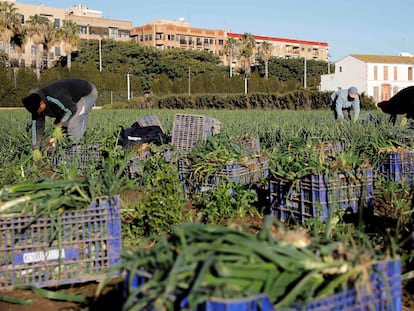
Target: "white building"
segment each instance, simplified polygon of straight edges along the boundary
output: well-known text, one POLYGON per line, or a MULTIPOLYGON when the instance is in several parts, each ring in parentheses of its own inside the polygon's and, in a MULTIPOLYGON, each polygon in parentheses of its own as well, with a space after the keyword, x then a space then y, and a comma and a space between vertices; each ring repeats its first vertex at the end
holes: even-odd
POLYGON ((321 83, 320 87, 321 91, 334 91, 340 88, 347 88, 351 86, 357 87, 359 93, 363 93, 367 96, 372 97, 375 102, 386 100, 393 96, 400 90, 406 87, 414 85, 414 76, 413 72, 414 64, 414 56, 410 54, 405 53, 398 56, 370 55, 352 54, 343 58, 335 63, 335 73, 321 76, 321 83))

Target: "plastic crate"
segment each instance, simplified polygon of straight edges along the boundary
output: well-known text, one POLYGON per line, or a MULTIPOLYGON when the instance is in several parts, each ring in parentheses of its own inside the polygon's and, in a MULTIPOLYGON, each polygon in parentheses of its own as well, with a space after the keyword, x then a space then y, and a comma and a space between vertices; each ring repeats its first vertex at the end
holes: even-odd
POLYGON ((398 311, 402 310, 402 297, 401 274, 401 263, 398 258, 397 260, 384 261, 375 265, 373 271, 370 276, 370 282, 368 288, 364 287, 351 289, 340 293, 317 299, 312 300, 305 308, 299 306, 293 309, 299 310, 314 311, 363 311, 367 310, 374 311, 398 311))
MULTIPOLYGON (((207 301, 202 303, 197 307, 195 311, 273 311, 274 309, 272 304, 269 299, 267 295, 261 294, 250 297, 246 297, 238 299, 230 299, 212 298, 207 301)), ((123 296, 125 300, 128 299, 131 292, 130 289, 137 288, 145 284, 146 279, 143 275, 137 274, 130 280, 130 274, 127 270, 123 282, 123 296)), ((180 308, 188 310, 188 303, 185 296, 180 303, 180 308)), ((157 310, 154 307, 153 311, 157 310)))
POLYGON ((299 180, 293 184, 283 179, 271 178, 269 183, 270 197, 270 204, 271 214, 275 215, 279 220, 284 221, 290 220, 302 224, 307 220, 311 218, 318 218, 321 222, 326 222, 329 216, 330 210, 342 210, 348 213, 353 214, 358 213, 360 206, 371 210, 373 203, 373 176, 372 169, 366 169, 356 174, 346 173, 337 173, 313 175, 309 175, 299 180))
POLYGON ((142 127, 151 126, 159 126, 164 134, 165 132, 159 119, 156 115, 150 115, 152 116, 147 116, 138 120, 137 119, 137 123, 142 127))
POLYGON ((185 151, 190 150, 193 146, 199 142, 205 141, 208 137, 219 133, 221 124, 219 120, 205 116, 201 115, 181 114, 176 114, 174 118, 173 125, 171 141, 172 145, 174 146, 175 150, 185 151))
POLYGON ((0 218, 0 288, 10 289, 17 285, 33 285, 39 287, 53 286, 100 280, 108 273, 108 269, 120 260, 121 252, 121 236, 120 203, 119 196, 105 198, 97 198, 87 209, 83 209, 66 211, 59 216, 39 216, 28 214, 0 218), (55 226, 61 227, 61 234, 55 235, 55 226))
POLYGON ((178 162, 180 175, 180 179, 183 185, 184 194, 186 198, 192 198, 193 195, 201 193, 210 190, 219 184, 221 180, 233 181, 244 185, 248 185, 258 183, 268 178, 269 175, 268 160, 267 156, 260 156, 251 159, 245 162, 234 164, 229 164, 225 165, 215 173, 207 177, 200 179, 194 178, 191 174, 191 166, 185 160, 181 159, 178 162))
POLYGON ((328 141, 330 142, 324 142, 316 145, 315 147, 315 151, 320 154, 323 153, 324 156, 327 157, 335 157, 337 152, 340 151, 342 151, 342 146, 340 142, 332 142, 328 141))
POLYGON ((414 151, 399 151, 401 152, 387 154, 381 166, 381 173, 385 175, 388 179, 397 183, 406 182, 412 184, 414 180, 414 151))
POLYGON ((243 137, 237 138, 236 137, 236 142, 238 143, 249 152, 252 154, 256 154, 260 153, 260 139, 258 138, 246 136, 243 137))
POLYGON ((56 169, 63 165, 67 168, 71 168, 74 164, 79 171, 84 171, 91 166, 98 164, 100 162, 101 154, 101 150, 102 146, 97 144, 92 144, 90 145, 73 145, 66 147, 59 147, 55 150, 52 163, 53 168, 56 169))
MULTIPOLYGON (((394 260, 382 261, 373 267, 367 286, 349 289, 329 296, 313 299, 305 305, 294 305, 288 310, 323 311, 397 311, 402 310, 402 293, 401 262, 399 258, 394 260)), ((262 293, 256 296, 237 299, 222 299, 212 298, 200 305, 196 311, 277 311, 267 296, 262 293)), ((124 281, 124 298, 127 299, 130 292, 129 287, 136 288, 143 285, 146 280, 144 276, 137 274, 129 281, 130 275, 127 271, 124 281)), ((182 302, 181 307, 187 306, 185 297, 182 302)))

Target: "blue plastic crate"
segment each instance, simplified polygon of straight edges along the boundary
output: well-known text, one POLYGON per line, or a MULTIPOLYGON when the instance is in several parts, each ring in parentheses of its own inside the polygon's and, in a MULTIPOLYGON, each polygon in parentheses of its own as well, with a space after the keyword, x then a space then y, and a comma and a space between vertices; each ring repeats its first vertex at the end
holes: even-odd
POLYGON ((414 182, 414 151, 402 151, 397 153, 391 153, 387 154, 385 159, 381 166, 381 173, 386 175, 388 179, 397 183, 404 182, 411 184, 414 182))
POLYGON ((370 283, 368 288, 363 287, 351 289, 340 293, 317 299, 312 300, 306 307, 300 306, 295 307, 296 310, 317 311, 364 311, 368 310, 373 311, 398 311, 402 310, 402 297, 401 274, 401 263, 399 259, 396 260, 384 261, 376 264, 370 277, 370 283))
POLYGON ((368 209, 372 208, 373 200, 373 176, 372 169, 366 169, 356 174, 344 173, 318 174, 319 175, 309 175, 299 180, 294 184, 282 179, 271 179, 269 184, 271 213, 275 215, 279 220, 284 221, 292 220, 298 223, 302 223, 311 218, 318 218, 321 222, 326 222, 332 209, 343 210, 350 214, 357 213, 361 206, 368 209))
POLYGON ((89 168, 91 165, 95 166, 100 162, 101 156, 101 152, 102 146, 98 144, 93 144, 85 145, 81 144, 79 145, 74 145, 61 147, 57 147, 54 153, 52 163, 53 168, 56 169, 63 165, 67 168, 73 167, 71 165, 76 165, 77 169, 82 172, 89 168))
MULTIPOLYGON (((362 287, 349 289, 329 296, 313 299, 305 305, 294 305, 289 310, 322 311, 398 311, 402 310, 402 295, 401 262, 399 258, 394 260, 382 261, 374 266, 367 285, 362 287)), ((277 311, 268 297, 264 294, 260 294, 255 296, 236 299, 224 299, 212 298, 198 306, 197 311, 277 311)), ((143 285, 146 279, 143 275, 136 274, 130 281, 130 275, 127 271, 124 281, 124 299, 128 299, 130 292, 129 288, 136 288, 143 285)), ((186 299, 184 297, 181 306, 186 307, 186 299)))
POLYGON ((41 216, 36 218, 36 215, 28 214, 0 218, 0 288, 12 288, 17 285, 34 285, 38 287, 42 287, 77 283, 102 279, 111 267, 120 260, 121 250, 121 232, 120 201, 119 196, 105 198, 98 198, 86 209, 76 209, 65 211, 59 216, 41 216), (61 227, 61 234, 54 235, 55 226, 61 227))
POLYGON ((335 157, 337 152, 343 150, 340 142, 334 142, 328 141, 326 142, 320 143, 315 146, 315 151, 319 153, 320 155, 321 153, 326 157, 335 157))
POLYGON ((208 137, 219 133, 221 124, 219 120, 202 115, 182 114, 177 114, 174 116, 172 132, 171 142, 175 149, 179 151, 186 151, 190 150, 193 146, 200 142, 205 141, 208 137))
POLYGON ((149 115, 151 116, 147 116, 138 120, 137 119, 137 123, 142 127, 151 126, 159 126, 163 133, 165 133, 165 132, 159 119, 156 115, 149 115))
POLYGON ((180 179, 183 185, 184 193, 187 198, 191 198, 195 194, 207 191, 218 185, 222 180, 233 181, 245 185, 256 184, 268 178, 269 174, 268 161, 268 157, 264 156, 260 156, 251 159, 245 162, 229 164, 225 165, 215 173, 201 180, 197 180, 191 177, 191 167, 185 159, 180 159, 178 163, 180 175, 180 179))
MULTIPOLYGON (((273 311, 274 309, 272 304, 267 295, 261 294, 250 297, 246 297, 237 299, 232 299, 212 298, 207 301, 200 304, 195 311, 273 311)), ((137 288, 145 284, 146 278, 143 274, 138 273, 130 279, 131 275, 127 270, 123 282, 123 296, 126 301, 132 291, 130 289, 137 288)), ((180 308, 188 309, 188 302, 186 298, 183 298, 180 304, 180 308)))

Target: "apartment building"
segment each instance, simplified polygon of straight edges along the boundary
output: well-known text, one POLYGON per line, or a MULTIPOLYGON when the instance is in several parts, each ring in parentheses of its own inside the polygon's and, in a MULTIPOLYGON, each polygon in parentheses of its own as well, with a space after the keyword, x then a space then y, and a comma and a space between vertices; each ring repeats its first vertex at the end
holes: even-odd
POLYGON ((359 92, 371 97, 376 102, 387 100, 403 88, 414 85, 414 56, 406 53, 402 53, 398 56, 386 55, 376 55, 354 54, 349 55, 340 60, 335 63, 335 73, 321 76, 321 91, 334 91, 340 88, 347 88, 352 85, 358 88, 359 92))
MULTIPOLYGON (((76 5, 72 7, 64 9, 41 5, 33 5, 15 2, 15 0, 8 0, 12 2, 20 15, 21 23, 24 25, 31 16, 39 15, 48 19, 57 27, 63 26, 63 20, 70 20, 76 23, 80 28, 80 39, 93 39, 108 38, 120 41, 130 41, 130 31, 133 27, 132 22, 128 21, 116 20, 103 18, 102 11, 93 10, 81 5, 76 5)), ((23 66, 30 66, 34 67, 36 62, 36 48, 32 41, 29 37, 25 47, 21 52, 14 49, 13 45, 10 46, 10 51, 6 51, 9 55, 12 66, 16 66, 20 63, 23 66)), ((54 46, 51 50, 46 51, 44 45, 41 54, 41 68, 47 68, 47 60, 52 63, 64 55, 63 47, 61 43, 54 46)))
POLYGON ((80 39, 103 39, 107 38, 119 41, 130 41, 130 32, 133 27, 132 22, 128 21, 108 19, 102 17, 102 11, 93 10, 81 5, 74 6, 65 10, 65 19, 75 22, 80 28, 80 39))
MULTIPOLYGON (((311 41, 290 39, 286 38, 271 37, 267 36, 262 36, 254 35, 253 37, 256 43, 258 48, 261 42, 269 42, 272 46, 272 56, 281 58, 285 59, 300 58, 304 58, 308 60, 313 60, 328 61, 329 53, 329 48, 328 43, 324 42, 311 41)), ((231 38, 239 39, 244 35, 235 33, 227 32, 227 37, 231 38)))
POLYGON ((190 27, 190 23, 180 19, 179 21, 165 20, 155 20, 148 24, 138 27, 133 28, 131 31, 131 37, 132 41, 145 46, 154 47, 161 50, 165 50, 177 48, 186 49, 191 49, 199 51, 206 51, 222 58, 224 54, 224 44, 226 40, 226 32, 223 30, 214 30, 190 27))
MULTIPOLYGON (((179 48, 201 50, 207 51, 220 57, 224 65, 229 65, 229 59, 224 50, 225 42, 230 38, 240 39, 244 34, 231 33, 223 29, 214 30, 197 28, 190 27, 190 23, 182 19, 178 21, 166 20, 155 20, 148 24, 131 29, 131 37, 134 42, 147 46, 155 47, 161 50, 179 48)), ((262 42, 266 41, 272 44, 272 56, 280 57, 286 59, 302 57, 308 59, 328 61, 329 53, 329 45, 325 42, 320 42, 280 38, 254 35, 253 37, 258 45, 262 42)))

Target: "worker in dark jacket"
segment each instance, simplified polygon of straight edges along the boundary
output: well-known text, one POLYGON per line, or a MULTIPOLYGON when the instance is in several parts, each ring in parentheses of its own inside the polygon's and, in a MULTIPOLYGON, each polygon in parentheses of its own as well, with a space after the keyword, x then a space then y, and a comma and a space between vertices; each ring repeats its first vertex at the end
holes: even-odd
POLYGON ((406 119, 414 119, 414 86, 410 86, 401 90, 396 94, 388 100, 380 102, 377 106, 385 113, 390 114, 390 121, 395 125, 398 114, 406 114, 406 119))
POLYGON ((53 138, 58 141, 62 139, 64 135, 63 131, 67 132, 68 136, 75 141, 82 139, 85 133, 89 114, 96 102, 98 94, 95 85, 88 81, 75 78, 64 78, 53 82, 39 89, 32 90, 27 97, 23 98, 23 105, 32 115, 32 141, 33 157, 36 160, 41 158, 40 146, 45 130, 45 116, 55 118, 55 127, 53 133, 53 138))

